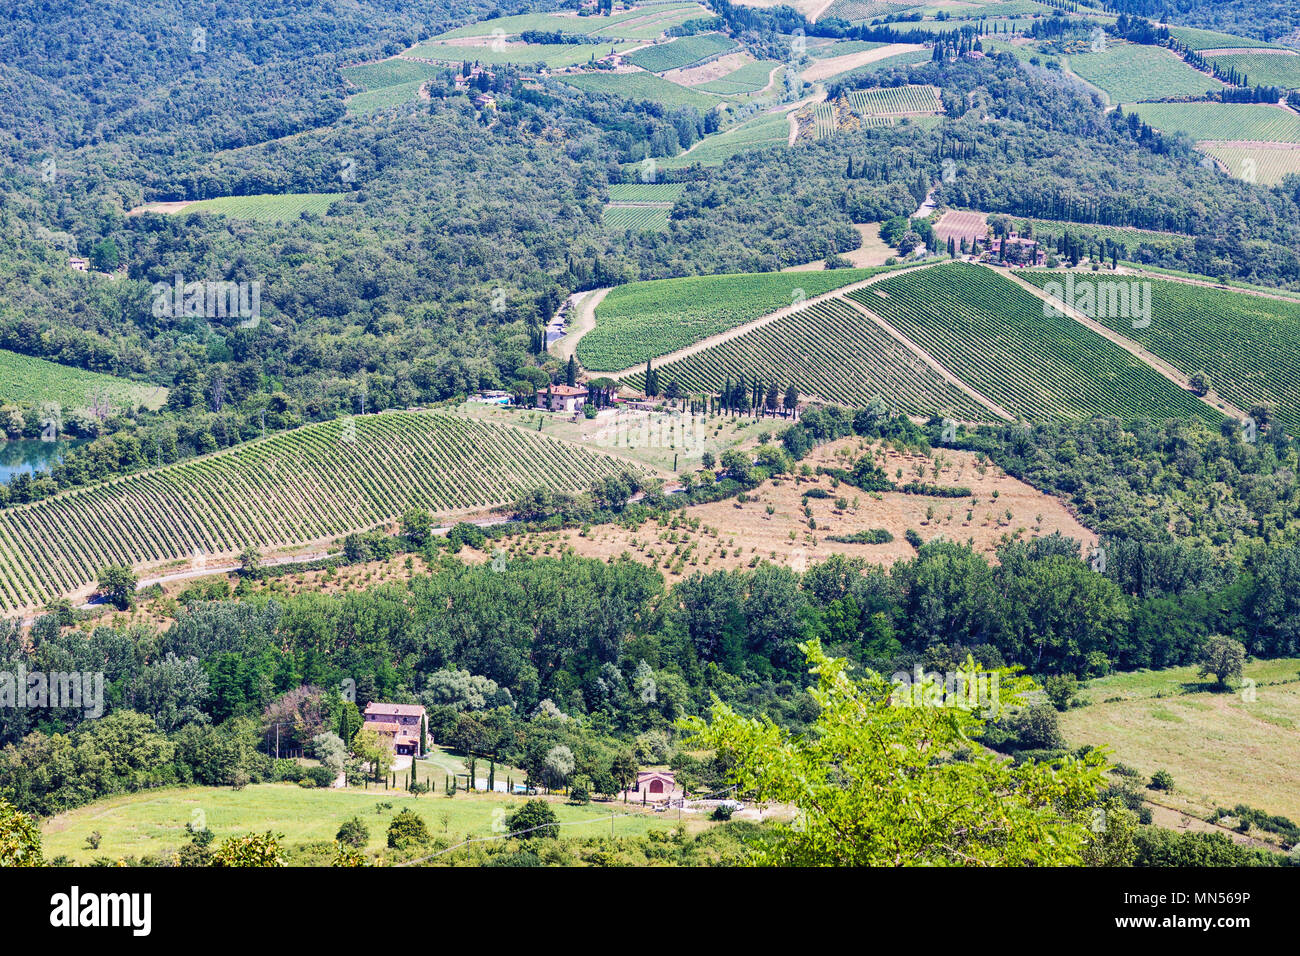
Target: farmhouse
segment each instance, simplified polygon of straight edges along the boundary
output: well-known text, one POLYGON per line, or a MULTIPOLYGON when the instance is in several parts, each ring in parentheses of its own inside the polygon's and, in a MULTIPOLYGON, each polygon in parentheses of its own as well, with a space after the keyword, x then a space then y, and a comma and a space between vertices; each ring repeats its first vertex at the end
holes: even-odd
POLYGON ((87 272, 89 268, 89 259, 82 257, 77 257, 73 256, 68 258, 68 266, 75 271, 87 272))
POLYGON ((373 729, 391 745, 397 755, 417 756, 424 748, 420 738, 423 730, 427 725, 425 721, 425 707, 417 705, 371 702, 364 712, 364 728, 373 729))
POLYGON ((641 795, 643 800, 648 801, 668 800, 680 795, 677 791, 674 771, 665 771, 649 770, 638 772, 635 785, 630 793, 641 795))
POLYGON ((553 411, 559 411, 572 413, 580 409, 586 402, 589 395, 589 389, 581 386, 554 385, 544 389, 539 389, 537 393, 537 400, 539 407, 553 411))
POLYGON ((496 110, 497 106, 495 95, 486 92, 477 94, 473 99, 473 104, 476 108, 496 110))
POLYGON ((1036 240, 1023 238, 1013 231, 1005 240, 993 238, 990 243, 990 251, 992 255, 1001 259, 1021 264, 1044 265, 1046 261, 1046 251, 1042 249, 1036 240))

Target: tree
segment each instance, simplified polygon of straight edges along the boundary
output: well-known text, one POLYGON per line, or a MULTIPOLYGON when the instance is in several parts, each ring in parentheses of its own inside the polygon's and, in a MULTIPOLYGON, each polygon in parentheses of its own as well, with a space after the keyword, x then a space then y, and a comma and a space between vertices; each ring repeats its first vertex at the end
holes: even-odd
POLYGON ((432 521, 430 513, 426 509, 418 508, 409 508, 401 515, 400 524, 401 535, 413 546, 417 548, 423 547, 432 535, 432 521))
POLYGON ((1199 674, 1203 677, 1213 674, 1220 688, 1228 688, 1231 681, 1238 679, 1242 676, 1246 655, 1246 649, 1240 642, 1223 635, 1214 635, 1208 639, 1201 653, 1199 674))
POLYGON ((571 387, 576 385, 577 373, 577 367, 575 357, 571 354, 566 367, 566 384, 571 387))
POLYGON ((405 809, 398 813, 390 823, 387 834, 387 844, 390 848, 403 849, 428 843, 430 838, 425 822, 420 816, 410 809, 405 809))
POLYGON ((352 737, 351 748, 353 753, 362 763, 370 765, 372 777, 376 779, 387 775, 392 766, 394 757, 393 752, 381 738, 377 731, 372 728, 363 727, 352 737))
POLYGON ((507 817, 506 822, 512 837, 523 839, 558 839, 558 818, 548 802, 540 797, 528 801, 513 814, 507 817))
POLYGON ((93 246, 89 257, 91 268, 99 272, 111 272, 119 266, 121 259, 120 251, 116 243, 112 238, 108 237, 100 240, 93 246))
POLYGON ((131 569, 120 565, 113 565, 104 568, 100 573, 98 579, 99 592, 105 600, 111 603, 120 610, 126 610, 130 608, 134 599, 137 580, 131 569))
POLYGON ((244 836, 232 837, 223 842, 212 857, 212 865, 218 867, 286 867, 287 863, 281 851, 279 840, 282 836, 268 831, 263 834, 249 834, 244 836))
POLYGON ((255 545, 249 544, 241 551, 239 556, 240 568, 239 572, 243 577, 254 578, 260 574, 261 568, 262 555, 255 545))
POLYGON ((557 789, 564 786, 575 769, 576 763, 573 753, 567 746, 557 745, 548 750, 543 760, 542 767, 542 776, 547 787, 551 789, 557 789))
POLYGON ((38 867, 44 865, 39 827, 31 818, 20 812, 4 799, 0 797, 0 867, 38 867))
POLYGON ((1189 378, 1189 385, 1194 394, 1201 396, 1205 396, 1212 388, 1211 380, 1208 374, 1203 370, 1192 374, 1189 378))
MULTIPOLYGON (((890 683, 870 670, 861 682, 849 679, 846 660, 828 658, 816 640, 802 647, 818 685, 809 692, 821 709, 810 732, 793 738, 768 718, 744 718, 716 698, 708 722, 696 717, 684 722, 689 746, 725 752, 732 761, 727 777, 757 801, 791 803, 799 810, 795 825, 778 825, 775 841, 753 851, 753 863, 774 865, 1078 865, 1088 843, 1087 807, 1095 798, 1106 763, 1099 752, 1042 764, 1031 761, 1015 766, 972 741, 984 722, 976 708, 892 705, 890 683), (958 750, 965 752, 963 760, 950 759, 958 750)), ((1018 706, 1033 682, 1003 671, 999 704, 1018 706)), ((969 670, 980 669, 968 658, 969 670)))

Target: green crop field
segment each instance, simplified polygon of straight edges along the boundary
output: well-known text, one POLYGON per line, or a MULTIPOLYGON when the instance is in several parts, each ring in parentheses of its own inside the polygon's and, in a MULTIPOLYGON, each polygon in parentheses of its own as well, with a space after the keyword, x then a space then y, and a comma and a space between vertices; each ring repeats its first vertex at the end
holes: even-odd
POLYGON ((576 355, 585 368, 596 371, 615 371, 628 368, 791 305, 870 277, 885 268, 825 270, 821 271, 697 276, 630 283, 613 288, 596 309, 596 326, 579 341, 576 355))
POLYGON ((1163 48, 1110 40, 1104 52, 1072 54, 1068 56, 1068 68, 1078 76, 1107 93, 1113 103, 1123 103, 1169 97, 1203 95, 1209 90, 1222 88, 1222 83, 1190 66, 1174 53, 1163 48))
POLYGON ((1196 666, 1110 675, 1089 681, 1081 696, 1090 703, 1061 714, 1061 728, 1070 747, 1105 745, 1112 750, 1112 759, 1137 770, 1143 783, 1161 768, 1173 775, 1174 791, 1157 796, 1159 801, 1198 814, 1242 803, 1276 814, 1300 818, 1300 790, 1295 787, 1295 768, 1300 762, 1300 658, 1267 659, 1246 662, 1243 675, 1257 684, 1251 699, 1239 692, 1218 692, 1211 678, 1200 677, 1196 666))
POLYGON ((1008 217, 1022 235, 1026 235, 1025 224, 1031 225, 1033 236, 1056 238, 1068 232, 1075 235, 1091 236, 1120 243, 1131 251, 1145 245, 1161 249, 1171 250, 1194 245, 1195 237, 1173 233, 1145 230, 1135 228, 1028 218, 1012 216, 1008 217))
POLYGON ((621 97, 631 100, 657 103, 671 108, 685 106, 693 107, 702 111, 713 109, 723 101, 718 97, 686 87, 648 72, 615 73, 607 71, 592 71, 574 74, 565 74, 556 78, 561 82, 589 93, 602 93, 621 97))
POLYGON ((674 203, 686 188, 686 183, 624 183, 622 184, 610 184, 608 190, 610 202, 645 202, 674 203))
POLYGON ((499 505, 538 485, 574 490, 628 467, 624 462, 541 435, 440 414, 388 413, 308 426, 203 457, 0 511, 0 610, 38 604, 93 584, 101 568, 115 564, 138 566, 191 558, 195 554, 234 554, 247 545, 274 547, 327 539, 393 519, 410 506, 441 513, 499 505))
POLYGON ((707 33, 681 37, 666 43, 658 44, 638 50, 624 57, 625 61, 648 71, 658 73, 686 67, 711 57, 737 48, 737 42, 720 33, 707 33))
POLYGON ((295 219, 305 211, 317 215, 324 215, 332 205, 343 196, 339 193, 290 193, 223 197, 199 201, 185 206, 180 212, 224 215, 239 219, 266 222, 281 222, 295 219))
POLYGON ((609 43, 535 44, 510 42, 502 44, 499 49, 490 45, 430 43, 419 44, 400 55, 405 58, 430 60, 449 63, 476 62, 487 65, 513 64, 525 67, 541 64, 552 69, 585 64, 608 54, 612 50, 619 51, 627 49, 637 44, 630 42, 609 43))
POLYGON ((663 230, 668 227, 670 206, 606 206, 602 213, 604 225, 608 228, 618 230, 633 229, 639 231, 652 231, 663 230))
POLYGON ((417 101, 420 88, 424 85, 425 80, 414 80, 408 82, 361 92, 348 97, 346 101, 347 110, 355 114, 361 114, 381 109, 385 109, 417 101))
POLYGON ((826 59, 876 49, 889 44, 878 41, 841 40, 816 44, 808 43, 808 56, 813 59, 826 59))
POLYGON ((908 67, 920 65, 930 62, 930 53, 923 51, 910 51, 898 54, 858 67, 835 76, 836 82, 847 82, 850 77, 866 76, 875 73, 895 69, 903 69, 908 67))
POLYGON ((1192 49, 1198 51, 1210 49, 1253 48, 1275 47, 1275 45, 1256 39, 1202 29, 1180 26, 1169 26, 1171 35, 1192 49))
POLYGON ((1289 142, 1300 143, 1300 116, 1281 107, 1264 104, 1181 103, 1140 103, 1123 107, 1128 112, 1136 112, 1143 121, 1165 132, 1184 132, 1196 140, 1239 140, 1289 142))
POLYGON ((643 6, 611 16, 571 16, 543 13, 533 13, 494 18, 469 24, 441 34, 436 39, 447 39, 493 36, 498 29, 510 38, 526 31, 560 32, 573 35, 609 37, 619 39, 653 39, 669 28, 693 19, 710 15, 708 11, 696 3, 643 6))
POLYGON ((1224 163, 1232 175, 1240 179, 1266 186, 1274 186, 1280 184, 1285 176, 1300 174, 1300 148, 1283 148, 1264 146, 1225 146, 1205 143, 1200 145, 1199 149, 1224 163))
POLYGON ((763 114, 716 134, 707 137, 695 145, 692 149, 677 156, 656 161, 660 167, 668 169, 685 167, 695 163, 707 166, 720 164, 737 155, 748 152, 788 144, 789 122, 786 112, 763 114))
POLYGON ((56 404, 62 409, 81 409, 87 407, 98 397, 106 397, 113 406, 133 408, 140 405, 157 410, 166 401, 167 389, 90 371, 0 349, 0 404, 20 404, 39 408, 47 403, 56 404))
MULTIPOLYGON (((1170 281, 1152 280, 1152 319, 1149 327, 1134 329, 1130 320, 1098 317, 1099 322, 1136 341, 1187 375, 1206 370, 1216 391, 1240 408, 1248 409, 1254 402, 1267 401, 1275 406, 1278 419, 1293 433, 1300 428, 1300 303, 1170 281)), ((1019 274, 1040 287, 1061 276, 1039 271, 1028 271, 1019 274)))
POLYGON ((719 79, 692 87, 693 89, 725 96, 734 96, 756 92, 767 86, 773 69, 781 65, 777 61, 761 60, 748 63, 719 79))
MULTIPOLYGON (((713 392, 742 375, 748 381, 778 382, 782 388, 793 383, 801 393, 850 406, 862 406, 879 396, 905 414, 922 415, 938 414, 969 421, 992 420, 991 412, 948 381, 858 310, 842 299, 827 299, 751 331, 658 368, 661 385, 676 379, 688 391, 713 392)), ((643 374, 628 380, 637 387, 643 386, 643 374)))
POLYGON ((1256 86, 1276 86, 1288 89, 1300 89, 1300 54, 1258 53, 1254 54, 1238 54, 1215 56, 1210 59, 1222 69, 1235 69, 1246 76, 1243 85, 1256 86))
POLYGON ((883 280, 849 295, 899 330, 965 382, 1007 410, 1028 419, 1086 418, 1096 415, 1114 415, 1126 420, 1143 417, 1156 419, 1197 417, 1210 421, 1222 421, 1218 413, 1120 347, 1068 317, 1046 315, 1043 301, 987 268, 955 262, 883 280))
MULTIPOLYGON (((190 840, 187 827, 200 817, 219 842, 235 835, 271 830, 283 836, 282 846, 288 850, 303 844, 332 844, 342 823, 359 816, 370 832, 367 852, 385 852, 387 827, 397 813, 409 809, 422 817, 432 837, 455 842, 474 836, 490 837, 500 810, 511 814, 527 799, 498 793, 461 793, 449 800, 443 794, 443 778, 435 772, 430 774, 439 789, 436 796, 413 797, 405 791, 376 788, 318 789, 283 783, 251 785, 238 790, 228 787, 180 787, 109 797, 53 817, 41 824, 45 857, 68 856, 74 863, 86 864, 101 856, 114 859, 178 850, 190 840), (86 838, 94 830, 102 836, 98 851, 86 848, 86 838)), ((577 806, 556 799, 551 805, 563 825, 562 836, 587 837, 611 833, 610 814, 628 814, 613 821, 612 831, 618 836, 641 835, 653 829, 680 827, 676 817, 618 803, 577 806)))
POLYGON ((444 73, 450 67, 420 62, 398 57, 374 63, 364 64, 344 68, 340 71, 350 83, 362 90, 374 90, 428 79, 440 73, 444 73))
POLYGON ((937 113, 941 107, 935 87, 923 85, 903 85, 905 86, 850 91, 846 97, 853 110, 861 115, 888 115, 908 113, 937 113))
POLYGON ((893 13, 909 12, 922 4, 909 2, 888 2, 888 0, 834 0, 818 19, 839 18, 853 23, 863 21, 893 13))

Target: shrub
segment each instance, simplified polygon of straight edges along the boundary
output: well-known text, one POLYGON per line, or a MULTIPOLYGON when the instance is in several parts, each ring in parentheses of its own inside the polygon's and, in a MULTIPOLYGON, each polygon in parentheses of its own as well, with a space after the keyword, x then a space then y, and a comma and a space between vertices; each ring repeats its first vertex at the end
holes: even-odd
POLYGON ((513 814, 507 817, 507 825, 512 836, 523 839, 532 839, 537 838, 558 839, 557 817, 547 800, 536 798, 528 801, 513 814))
POLYGON ((399 849, 404 849, 414 845, 420 845, 429 842, 429 835, 422 817, 408 809, 398 813, 389 824, 387 836, 387 843, 390 848, 399 849))
POLYGON ((1167 770, 1161 769, 1154 773, 1147 788, 1158 791, 1171 791, 1174 787, 1174 782, 1172 776, 1167 770))
POLYGON ((336 840, 340 843, 353 847, 363 847, 369 842, 369 831, 365 824, 359 818, 354 816, 342 824, 336 835, 336 840))

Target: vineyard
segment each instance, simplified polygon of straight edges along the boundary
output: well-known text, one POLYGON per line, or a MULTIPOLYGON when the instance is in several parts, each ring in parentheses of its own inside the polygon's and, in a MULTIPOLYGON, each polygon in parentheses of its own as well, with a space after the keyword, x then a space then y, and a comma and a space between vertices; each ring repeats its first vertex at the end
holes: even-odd
MULTIPOLYGON (((1300 303, 1285 302, 1270 298, 1182 283, 1152 280, 1152 322, 1147 328, 1133 329, 1129 321, 1103 318, 1097 320, 1134 340, 1188 376, 1202 370, 1207 372, 1216 391, 1241 409, 1265 400, 1275 406, 1277 418, 1292 432, 1300 428, 1300 303)), ((1050 273, 1025 272, 1020 275, 1040 287, 1053 278, 1050 273)))
POLYGON ((852 110, 863 116, 885 116, 924 113, 934 114, 943 110, 936 88, 926 85, 906 85, 904 86, 851 91, 846 94, 852 110))
POLYGON ((1202 29, 1182 26, 1170 26, 1169 31, 1172 36, 1195 51, 1238 48, 1265 48, 1274 46, 1264 41, 1202 29))
POLYGON ((1201 143, 1198 148, 1222 162, 1233 176, 1246 181, 1268 186, 1279 185, 1286 175, 1300 174, 1300 147, 1292 147, 1285 144, 1227 145, 1212 143, 1201 143))
POLYGON ((879 315, 975 389, 1004 408, 1027 419, 1057 419, 1112 415, 1128 420, 1142 417, 1158 419, 1196 417, 1211 421, 1222 420, 1218 413, 1120 347, 1065 315, 1047 316, 1042 301, 986 268, 959 263, 916 271, 888 279, 849 294, 874 314, 879 315))
POLYGON ((1179 96, 1196 96, 1224 86, 1219 81, 1193 68, 1172 52, 1163 48, 1109 40, 1105 51, 1072 54, 1067 58, 1070 71, 1107 93, 1112 102, 1123 103, 1179 96))
POLYGON ((677 38, 673 41, 642 48, 626 55, 625 61, 653 73, 661 73, 669 70, 685 68, 708 58, 736 49, 738 45, 734 40, 720 33, 707 33, 677 38))
POLYGON ((756 92, 767 86, 773 69, 781 65, 777 62, 766 59, 747 63, 730 73, 718 79, 694 87, 694 89, 724 96, 732 96, 756 92))
POLYGON ((691 149, 668 159, 658 161, 660 166, 668 169, 685 167, 695 163, 703 165, 718 165, 739 154, 775 146, 784 146, 788 144, 789 122, 785 113, 763 114, 722 132, 706 137, 691 149))
POLYGON ((670 210, 669 206, 627 206, 609 205, 604 208, 602 214, 603 224, 608 228, 618 230, 633 229, 638 231, 667 229, 669 221, 668 215, 670 210))
POLYGON ((913 10, 923 4, 908 2, 888 2, 888 0, 835 0, 818 19, 840 18, 854 24, 876 17, 913 10))
POLYGON ((420 89, 424 84, 424 80, 414 80, 407 82, 360 92, 347 98, 346 106, 350 113, 361 114, 402 105, 417 101, 420 89))
POLYGON ((38 409, 46 403, 57 404, 60 408, 77 409, 88 407, 96 397, 107 398, 112 406, 133 408, 140 405, 156 410, 166 401, 167 389, 52 362, 42 359, 0 349, 0 404, 28 405, 38 409))
POLYGON ((393 58, 374 63, 363 64, 344 68, 340 71, 350 83, 362 90, 371 91, 430 79, 439 73, 445 71, 446 67, 398 58, 393 58))
POLYGON ((1045 241, 1056 239, 1068 233, 1078 236, 1089 236, 1122 244, 1127 250, 1134 250, 1144 245, 1159 249, 1176 250, 1184 247, 1191 248, 1195 242, 1194 237, 1175 233, 1146 230, 1130 227, 1048 220, 1022 217, 1008 217, 1021 236, 1032 235, 1045 241))
POLYGON ((613 73, 606 71, 594 71, 574 74, 565 74, 560 78, 566 84, 586 92, 619 96, 630 100, 653 102, 672 108, 685 106, 707 111, 717 106, 722 101, 717 97, 685 87, 648 72, 613 73))
POLYGON ((502 42, 496 45, 485 45, 467 41, 452 43, 422 43, 402 53, 403 58, 451 63, 476 62, 489 66, 512 64, 529 67, 539 63, 552 69, 589 63, 609 53, 613 49, 617 52, 633 48, 635 42, 605 43, 544 43, 502 42))
POLYGON ((1164 132, 1184 132, 1196 140, 1284 142, 1300 143, 1300 116, 1284 108, 1266 104, 1230 104, 1208 102, 1204 103, 1139 103, 1127 109, 1136 112, 1144 122, 1164 132))
POLYGON ((1287 89, 1300 89, 1300 55, 1280 53, 1241 54, 1222 55, 1210 57, 1213 63, 1223 69, 1235 69, 1246 77, 1242 85, 1259 86, 1275 86, 1287 89))
POLYGON ((339 193, 289 193, 223 197, 198 201, 187 205, 178 212, 226 215, 232 218, 264 222, 290 221, 305 212, 323 216, 343 195, 339 193))
POLYGON ((232 554, 251 544, 264 549, 325 539, 390 521, 411 506, 438 514, 502 504, 537 485, 578 491, 600 477, 628 470, 627 463, 535 433, 438 414, 388 413, 309 426, 197 459, 74 491, 41 502, 0 511, 0 610, 12 611, 92 586, 102 568, 115 564, 142 566, 206 555, 232 554))
POLYGON ((577 17, 543 13, 531 13, 496 18, 472 23, 439 35, 436 39, 447 39, 492 36, 498 29, 507 36, 516 36, 525 31, 560 32, 572 35, 608 37, 620 39, 655 39, 667 29, 692 19, 707 16, 709 12, 695 2, 637 7, 612 16, 589 16, 577 17))
POLYGON ((586 370, 615 371, 628 368, 768 314, 882 272, 883 267, 791 273, 732 274, 713 276, 697 276, 630 283, 613 288, 596 309, 596 326, 578 342, 577 357, 586 370))
MULTIPOLYGON (((880 396, 899 411, 914 415, 938 414, 969 421, 986 421, 994 418, 988 410, 942 376, 865 315, 845 301, 835 298, 813 304, 743 334, 658 368, 661 386, 675 380, 690 392, 714 392, 743 375, 747 381, 777 382, 783 388, 791 383, 805 396, 809 395, 850 406, 861 406, 880 396)), ((643 387, 643 374, 628 380, 636 387, 643 387)))

